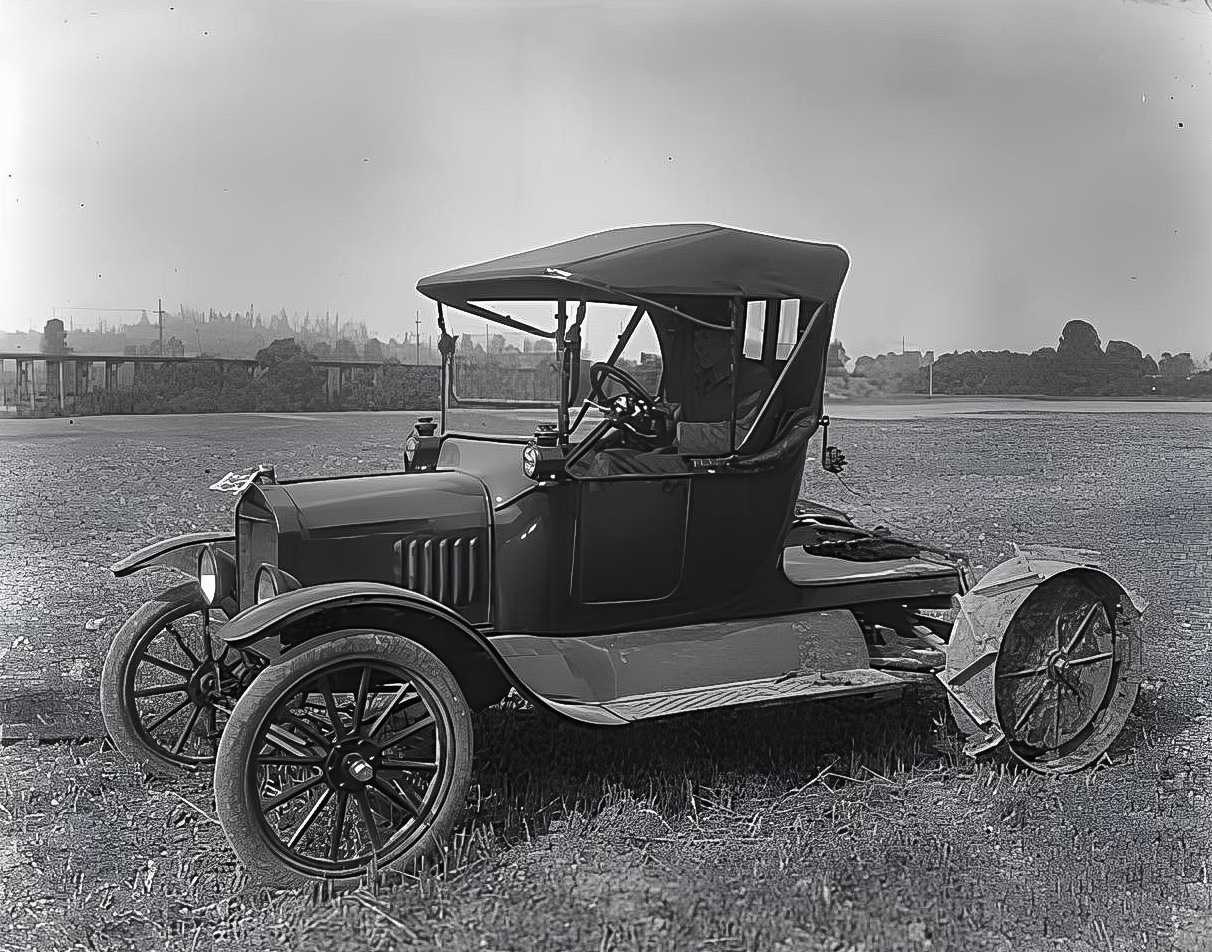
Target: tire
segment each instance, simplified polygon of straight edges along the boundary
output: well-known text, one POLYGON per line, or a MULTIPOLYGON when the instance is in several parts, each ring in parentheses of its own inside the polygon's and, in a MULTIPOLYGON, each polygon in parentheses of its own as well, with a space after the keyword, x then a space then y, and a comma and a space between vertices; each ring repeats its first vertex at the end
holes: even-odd
POLYGON ((137 609, 119 628, 107 652, 100 681, 100 705, 106 730, 116 749, 149 775, 169 779, 189 770, 209 769, 214 760, 219 733, 247 675, 241 660, 215 636, 216 623, 210 622, 208 645, 200 622, 206 607, 196 583, 186 583, 166 590, 137 609), (164 717, 165 712, 175 708, 176 712, 164 717))
POLYGON ((251 877, 269 886, 296 887, 318 882, 342 885, 377 878, 380 873, 405 868, 440 849, 462 815, 472 772, 473 736, 469 706, 453 674, 434 654, 403 636, 380 630, 345 630, 262 671, 237 702, 220 742, 214 777, 217 812, 228 841, 251 877))
POLYGON ((997 719, 1007 739, 1004 752, 1009 758, 1037 772, 1055 774, 1075 772, 1096 762, 1123 730, 1138 694, 1141 677, 1141 651, 1138 631, 1129 618, 1126 625, 1118 622, 1118 596, 1096 588, 1084 579, 1066 573, 1043 584, 1018 608, 999 646, 993 670, 997 719))

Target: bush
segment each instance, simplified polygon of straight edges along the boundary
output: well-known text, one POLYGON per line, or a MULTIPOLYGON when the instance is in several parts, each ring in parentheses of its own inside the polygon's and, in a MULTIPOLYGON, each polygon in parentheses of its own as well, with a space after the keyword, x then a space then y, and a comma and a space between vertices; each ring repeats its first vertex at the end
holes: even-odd
POLYGON ((386 365, 379 369, 361 368, 345 371, 342 391, 330 405, 327 391, 328 369, 316 366, 309 355, 290 341, 277 341, 260 352, 263 368, 250 375, 245 367, 208 361, 137 365, 133 385, 112 390, 98 389, 76 396, 69 410, 76 415, 139 413, 279 412, 348 409, 395 409, 432 408, 439 402, 439 368, 433 366, 386 365))

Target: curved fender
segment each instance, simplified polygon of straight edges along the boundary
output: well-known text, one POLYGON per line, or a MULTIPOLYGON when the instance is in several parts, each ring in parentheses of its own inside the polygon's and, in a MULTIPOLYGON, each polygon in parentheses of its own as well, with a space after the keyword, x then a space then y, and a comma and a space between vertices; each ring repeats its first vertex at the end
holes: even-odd
POLYGON ((113 564, 110 568, 116 577, 122 577, 147 568, 164 566, 180 571, 192 579, 196 578, 199 549, 212 543, 235 557, 235 536, 231 533, 220 531, 209 531, 182 535, 150 544, 113 564))
POLYGON ((937 676, 947 693, 953 717, 969 739, 964 750, 974 758, 1000 745, 1005 739, 995 711, 994 667, 1005 635, 1018 610, 1041 585, 1061 575, 1080 572, 1117 603, 1119 620, 1125 631, 1126 676, 1122 681, 1121 693, 1135 695, 1142 653, 1137 622, 1147 608, 1147 602, 1132 593, 1102 568, 1096 558, 1099 553, 1056 547, 1016 548, 1016 555, 992 569, 966 594, 953 596, 956 618, 946 653, 946 670, 937 676))
MULTIPOLYGON (((512 672, 490 640, 449 607, 420 593, 385 583, 366 581, 348 581, 309 586, 281 594, 232 618, 217 634, 234 648, 253 650, 272 664, 292 655, 292 649, 283 649, 279 634, 286 629, 336 609, 366 607, 387 607, 421 612, 445 624, 489 658, 507 683, 532 704, 552 711, 566 718, 584 723, 621 724, 627 722, 607 716, 590 720, 591 715, 576 708, 546 699, 532 690, 512 672)), ((306 642, 309 647, 324 639, 321 635, 306 642)))

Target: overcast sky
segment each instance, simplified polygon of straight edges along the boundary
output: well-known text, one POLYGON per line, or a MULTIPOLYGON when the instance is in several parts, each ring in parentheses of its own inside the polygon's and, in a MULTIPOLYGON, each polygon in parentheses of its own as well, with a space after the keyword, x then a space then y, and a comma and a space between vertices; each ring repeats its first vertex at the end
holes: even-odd
MULTIPOLYGON (((228 310, 337 310, 388 337, 411 330, 421 275, 608 227, 662 221, 703 221, 843 244, 853 259, 836 326, 851 355, 909 347, 1030 349, 1053 343, 1067 318, 1089 318, 1104 338, 1130 339, 1149 351, 1212 351, 1212 18, 1204 1, 1068 0, 765 3, 651 2, 239 2, 76 3, 0 0, 0 155, 3 177, 0 229, 0 329, 40 327, 54 307, 192 306, 228 310)), ((593 330, 589 341, 600 354, 613 327, 593 330)))

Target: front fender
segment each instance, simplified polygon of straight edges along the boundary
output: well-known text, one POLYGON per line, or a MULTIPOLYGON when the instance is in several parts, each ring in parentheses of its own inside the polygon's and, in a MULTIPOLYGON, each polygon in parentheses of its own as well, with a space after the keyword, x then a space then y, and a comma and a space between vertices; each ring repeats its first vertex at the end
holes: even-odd
POLYGON ((237 615, 219 630, 219 636, 232 647, 253 652, 273 664, 323 640, 327 633, 322 626, 327 618, 340 630, 352 611, 355 618, 358 610, 392 610, 437 623, 440 638, 423 637, 421 631, 416 639, 445 660, 453 653, 474 653, 488 660, 504 681, 529 702, 569 720, 598 725, 624 724, 623 719, 546 698, 529 688, 506 664, 492 641, 446 605, 414 591, 384 583, 365 581, 347 581, 307 587, 284 593, 237 615), (301 642, 285 645, 281 636, 289 629, 306 625, 315 623, 315 630, 301 642), (453 634, 460 641, 451 645, 449 638, 453 634))
POLYGON ((181 572, 192 579, 196 578, 199 552, 205 545, 215 545, 235 557, 235 536, 231 533, 220 531, 209 531, 182 535, 150 544, 113 564, 110 569, 116 577, 123 577, 151 567, 167 567, 181 572))
MULTIPOLYGON (((407 609, 420 610, 452 624, 487 650, 491 650, 486 639, 458 614, 440 602, 419 593, 390 584, 370 581, 345 581, 304 587, 283 593, 232 618, 221 631, 221 638, 233 647, 242 649, 261 645, 268 639, 275 638, 284 630, 333 609, 383 605, 407 609)), ((280 651, 271 651, 265 656, 276 659, 280 651)))

